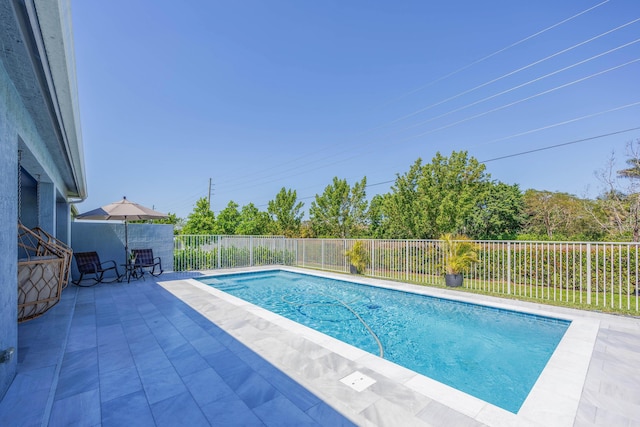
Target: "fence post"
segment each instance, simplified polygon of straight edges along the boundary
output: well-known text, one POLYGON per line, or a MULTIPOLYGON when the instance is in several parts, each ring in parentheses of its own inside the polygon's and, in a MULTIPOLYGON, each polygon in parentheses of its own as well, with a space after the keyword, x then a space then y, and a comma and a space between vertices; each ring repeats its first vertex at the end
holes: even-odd
POLYGON ((321 267, 324 271, 325 260, 324 259, 325 245, 325 241, 323 238, 321 241, 321 267))
POLYGON ((343 254, 342 258, 343 264, 343 271, 347 271, 348 267, 348 257, 346 256, 347 246, 347 240, 345 237, 343 240, 343 254))
POLYGON ((405 281, 409 281, 409 240, 406 240, 405 243, 405 281))
POLYGON ((250 258, 249 262, 250 266, 252 266, 254 265, 253 252, 253 236, 249 236, 249 251, 250 249, 249 258, 250 258))
POLYGON ((375 243, 375 239, 370 239, 371 245, 371 275, 374 276, 375 274, 377 264, 376 263, 376 258, 375 243))
POLYGON ((221 240, 222 240, 221 236, 218 236, 217 241, 218 245, 217 258, 217 268, 220 269, 221 267, 221 240))
POLYGON ((173 270, 176 271, 184 271, 179 267, 180 261, 180 260, 176 257, 178 244, 178 240, 177 242, 178 237, 174 235, 173 241, 174 243, 173 247, 174 261, 174 266, 173 270))
POLYGON ((587 243, 587 269, 586 267, 587 273, 587 304, 591 306, 591 287, 592 289, 591 282, 591 243, 587 243))
POLYGON ((511 293, 511 242, 507 242, 507 294, 510 295, 511 293))

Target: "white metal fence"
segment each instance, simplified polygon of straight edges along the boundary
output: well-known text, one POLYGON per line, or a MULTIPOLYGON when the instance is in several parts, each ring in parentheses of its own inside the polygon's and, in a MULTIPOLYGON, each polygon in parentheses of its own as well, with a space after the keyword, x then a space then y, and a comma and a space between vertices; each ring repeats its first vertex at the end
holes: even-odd
POLYGON ((282 237, 262 236, 230 236, 208 235, 176 235, 174 239, 174 271, 201 270, 251 266, 284 264, 291 265, 295 264, 291 258, 293 241, 282 237))
MULTIPOLYGON (((639 298, 638 269, 638 243, 486 241, 477 241, 480 260, 465 275, 464 287, 494 294, 505 294, 540 300, 569 302, 615 310, 638 311, 639 298)), ((266 236, 183 236, 175 236, 174 271, 199 270, 264 265, 288 265, 349 273, 349 263, 344 253, 358 240, 346 239, 294 239, 266 236)), ((365 275, 430 285, 443 285, 442 254, 439 240, 383 240, 361 239, 371 258, 365 275)))

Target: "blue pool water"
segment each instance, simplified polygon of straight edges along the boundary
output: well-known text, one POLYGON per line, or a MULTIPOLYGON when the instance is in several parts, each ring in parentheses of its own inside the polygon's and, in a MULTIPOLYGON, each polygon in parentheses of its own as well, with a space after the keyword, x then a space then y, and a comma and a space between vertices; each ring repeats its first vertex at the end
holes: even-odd
POLYGON ((517 413, 569 325, 568 321, 381 288, 315 276, 282 271, 268 271, 199 278, 204 283, 386 359, 512 412, 517 413))

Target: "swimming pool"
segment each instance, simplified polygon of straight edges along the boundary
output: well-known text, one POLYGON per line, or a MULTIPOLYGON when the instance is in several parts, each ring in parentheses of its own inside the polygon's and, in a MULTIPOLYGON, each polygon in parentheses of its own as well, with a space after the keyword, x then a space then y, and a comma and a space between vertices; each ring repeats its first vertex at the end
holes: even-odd
POLYGON ((403 292, 284 271, 268 271, 201 278, 202 282, 343 341, 389 360, 514 413, 518 411, 569 325, 568 321, 403 292))

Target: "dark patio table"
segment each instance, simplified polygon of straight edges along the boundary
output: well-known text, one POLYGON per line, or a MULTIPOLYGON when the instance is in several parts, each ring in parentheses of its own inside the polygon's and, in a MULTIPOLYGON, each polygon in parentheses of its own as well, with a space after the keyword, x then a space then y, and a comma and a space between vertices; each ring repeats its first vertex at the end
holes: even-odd
POLYGON ((126 276, 127 283, 130 283, 132 277, 136 280, 142 278, 144 281, 144 271, 141 266, 135 264, 128 263, 124 264, 119 264, 125 269, 125 273, 123 276, 123 280, 126 276))

